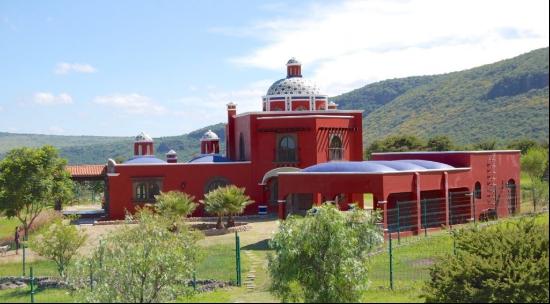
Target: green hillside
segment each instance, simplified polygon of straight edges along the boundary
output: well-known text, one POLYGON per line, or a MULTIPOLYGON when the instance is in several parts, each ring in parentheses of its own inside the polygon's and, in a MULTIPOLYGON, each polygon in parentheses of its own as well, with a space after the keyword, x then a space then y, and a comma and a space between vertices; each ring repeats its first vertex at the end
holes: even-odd
POLYGON ((365 109, 364 129, 365 143, 394 134, 409 134, 424 138, 436 135, 447 135, 459 144, 470 144, 493 138, 501 143, 525 137, 537 140, 547 140, 549 135, 548 48, 542 48, 511 59, 463 71, 440 75, 415 77, 388 80, 368 85, 364 87, 331 99, 340 105, 339 109, 365 109))
MULTIPOLYGON (((85 136, 68 136, 25 134, 0 133, 0 159, 12 148, 24 146, 35 147, 49 144, 59 148, 61 156, 67 158, 70 164, 89 164, 106 163, 108 158, 119 159, 127 159, 133 155, 133 138, 127 137, 107 137, 85 136)), ((157 158, 165 159, 165 153, 172 149, 178 152, 178 158, 183 161, 188 160, 200 153, 200 138, 209 128, 222 138, 221 145, 224 150, 225 125, 221 123, 200 129, 184 135, 155 138, 155 146, 157 158)))
MULTIPOLYGON (((364 109, 364 128, 365 146, 377 139, 381 139, 393 134, 408 134, 426 138, 436 135, 447 135, 457 144, 471 144, 489 139, 504 143, 521 138, 528 138, 540 141, 548 140, 549 130, 549 60, 548 47, 527 53, 514 58, 464 71, 432 76, 420 76, 380 81, 332 98, 338 104, 340 109, 364 109)), ((70 163, 105 163, 108 158, 128 159, 132 154, 132 138, 126 137, 66 136, 0 133, 0 159, 8 151, 14 147, 50 144, 59 148, 62 156, 68 158, 70 163)), ((178 152, 178 158, 182 161, 189 160, 200 151, 199 139, 206 130, 211 129, 223 139, 225 135, 224 123, 220 123, 200 129, 184 135, 156 138, 155 145, 158 158, 164 159, 164 154, 172 149, 178 152)))

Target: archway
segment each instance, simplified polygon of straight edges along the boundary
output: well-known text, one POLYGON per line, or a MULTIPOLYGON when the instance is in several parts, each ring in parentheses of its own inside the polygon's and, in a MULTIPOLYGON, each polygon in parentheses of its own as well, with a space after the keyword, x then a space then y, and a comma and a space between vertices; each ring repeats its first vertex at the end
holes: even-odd
POLYGON ((515 214, 517 210, 517 190, 515 181, 511 178, 507 183, 507 191, 508 199, 507 197, 508 209, 509 215, 515 214))

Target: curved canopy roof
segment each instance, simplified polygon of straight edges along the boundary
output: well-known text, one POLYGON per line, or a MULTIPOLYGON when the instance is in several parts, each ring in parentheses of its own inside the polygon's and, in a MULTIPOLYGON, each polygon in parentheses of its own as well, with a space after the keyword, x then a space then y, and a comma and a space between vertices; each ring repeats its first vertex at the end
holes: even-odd
POLYGON ((123 163, 125 164, 159 164, 166 163, 166 161, 159 159, 153 156, 137 156, 135 157, 131 158, 127 161, 123 163))
POLYGON ((338 161, 323 163, 308 167, 302 170, 302 172, 352 172, 375 173, 401 172, 406 171, 421 171, 438 170, 455 169, 452 166, 438 162, 423 160, 396 160, 392 161, 352 161, 346 162, 338 161))

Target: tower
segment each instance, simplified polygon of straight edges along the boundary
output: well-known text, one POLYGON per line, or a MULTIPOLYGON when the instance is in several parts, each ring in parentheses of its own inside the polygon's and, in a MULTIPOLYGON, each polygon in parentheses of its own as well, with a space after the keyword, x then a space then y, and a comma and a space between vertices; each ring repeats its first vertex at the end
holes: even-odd
POLYGON ((210 130, 209 130, 200 138, 201 144, 201 154, 219 154, 219 137, 215 133, 210 130))
POLYGON ((150 136, 143 132, 140 133, 140 134, 135 137, 134 146, 134 156, 150 156, 154 155, 154 142, 152 138, 150 136))
POLYGON ((177 154, 174 150, 170 150, 170 151, 166 153, 166 162, 169 163, 177 163, 177 154))

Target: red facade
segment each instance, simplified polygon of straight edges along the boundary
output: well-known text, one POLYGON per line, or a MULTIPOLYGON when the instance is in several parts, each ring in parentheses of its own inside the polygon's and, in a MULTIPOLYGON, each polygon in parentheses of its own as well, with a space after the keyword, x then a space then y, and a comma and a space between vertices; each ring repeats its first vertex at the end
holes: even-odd
POLYGON ((320 95, 316 87, 302 78, 301 64, 292 58, 287 65, 287 77, 274 83, 262 99, 264 111, 238 114, 236 104, 227 104, 226 147, 225 156, 219 153, 219 137, 209 130, 201 139, 201 156, 185 163, 178 163, 174 150, 167 154, 168 162, 154 158, 153 140, 143 133, 136 137, 134 158, 120 165, 110 160, 107 167, 106 210, 111 219, 122 219, 127 212, 133 213, 137 207, 154 201, 154 196, 162 191, 182 191, 193 195, 199 205, 193 216, 206 216, 200 201, 208 191, 229 183, 243 187, 254 203, 247 207, 244 214, 257 214, 266 207, 268 211, 284 218, 290 213, 300 213, 324 201, 333 201, 346 211, 353 202, 364 208, 364 194, 371 194, 374 202, 372 208, 384 210, 384 222, 387 228, 395 224, 394 211, 410 214, 405 224, 398 216, 397 225, 406 224, 410 231, 417 232, 423 227, 454 224, 496 212, 501 217, 519 210, 520 151, 398 153, 374 154, 371 161, 363 162, 362 111, 339 111, 336 104, 328 102, 326 95, 320 95), (430 208, 431 218, 422 222, 422 209, 430 208))

